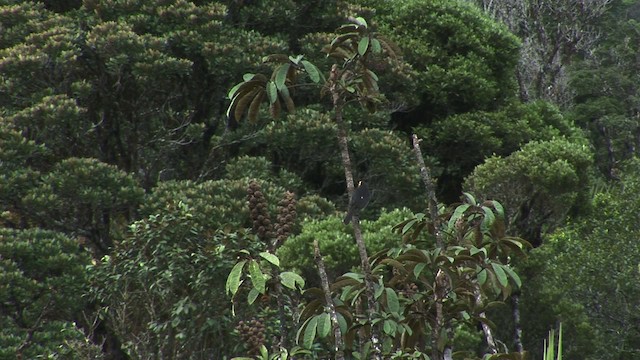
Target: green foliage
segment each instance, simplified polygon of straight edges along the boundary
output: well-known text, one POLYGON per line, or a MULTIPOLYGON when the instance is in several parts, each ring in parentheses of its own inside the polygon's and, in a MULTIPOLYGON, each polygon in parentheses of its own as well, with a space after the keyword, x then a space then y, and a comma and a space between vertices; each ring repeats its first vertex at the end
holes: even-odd
POLYGON ((548 340, 545 340, 544 347, 543 360, 562 360, 562 324, 561 322, 558 330, 557 347, 557 353, 555 343, 556 341, 555 330, 553 329, 550 330, 548 340))
POLYGON ((91 346, 85 334, 71 319, 80 320, 87 300, 82 296, 89 290, 85 267, 91 262, 88 253, 80 249, 77 243, 60 233, 40 230, 15 230, 0 228, 0 306, 3 310, 0 319, 0 358, 36 358, 40 356, 61 357, 68 359, 83 359, 83 353, 95 354, 96 358, 100 357, 97 347, 91 346))
POLYGON ((496 112, 479 111, 449 116, 440 120, 436 120, 429 126, 420 126, 414 130, 422 139, 429 139, 423 143, 427 153, 436 158, 440 167, 439 184, 443 199, 457 200, 463 179, 471 173, 476 166, 492 155, 507 156, 531 141, 551 140, 557 137, 565 136, 569 138, 582 139, 581 133, 553 104, 542 101, 523 104, 514 101, 496 112))
POLYGON ((103 163, 95 159, 69 158, 55 165, 48 174, 43 175, 37 186, 31 189, 23 200, 23 206, 29 210, 29 214, 39 226, 87 237, 104 254, 112 244, 112 225, 126 221, 130 211, 139 204, 143 196, 143 191, 133 177, 111 165, 103 163))
POLYGON ((358 168, 366 169, 370 185, 374 192, 372 202, 373 208, 381 205, 387 207, 408 207, 412 209, 421 209, 426 199, 419 195, 421 188, 419 177, 419 170, 414 160, 411 152, 407 150, 407 144, 398 134, 378 129, 370 129, 366 128, 358 132, 354 132, 350 140, 352 145, 354 162, 358 168))
MULTIPOLYGON (((465 194, 466 201, 442 211, 443 226, 440 233, 446 243, 444 247, 433 246, 434 228, 424 214, 417 214, 390 229, 403 235, 404 243, 372 256, 372 270, 376 279, 375 290, 376 312, 373 319, 363 318, 356 305, 364 301, 364 275, 357 272, 349 272, 337 278, 330 286, 347 350, 362 346, 357 358, 368 358, 367 339, 358 333, 380 325, 385 358, 423 358, 423 351, 436 347, 441 351, 453 341, 436 318, 441 317, 443 322, 456 326, 473 325, 480 321, 491 326, 492 322, 483 313, 499 299, 505 299, 521 286, 521 279, 509 266, 510 258, 524 255, 529 245, 526 241, 505 235, 504 209, 495 201, 479 203, 469 194, 465 194), (434 314, 439 306, 441 315, 434 314), (424 338, 432 340, 425 345, 424 338)), ((328 315, 325 310, 324 294, 320 289, 312 288, 305 292, 310 299, 301 314, 301 319, 305 319, 298 332, 298 341, 308 348, 328 335, 326 324, 328 315)), ((522 354, 500 354, 519 360, 522 354)), ((400 214, 396 211, 388 214, 390 218, 400 214)), ((371 225, 385 224, 382 219, 371 225)), ((321 234, 321 230, 314 228, 316 234, 321 234)), ((364 221, 364 234, 368 235, 364 221)))
POLYGON ((266 347, 263 345, 260 349, 260 355, 253 357, 235 357, 230 360, 286 360, 294 358, 306 359, 310 357, 304 355, 309 355, 312 353, 308 350, 306 350, 298 346, 293 346, 290 350, 283 348, 270 354, 266 347))
POLYGON ((227 346, 232 328, 227 299, 224 292, 226 276, 232 268, 236 252, 241 248, 251 248, 256 245, 253 237, 241 232, 228 232, 205 227, 196 215, 196 208, 179 201, 166 204, 162 214, 152 215, 132 224, 126 237, 118 243, 112 254, 90 270, 95 282, 94 295, 104 306, 105 314, 130 355, 140 358, 146 358, 160 354, 173 357, 203 358, 213 356, 218 359, 233 350, 227 346))
POLYGON ((244 178, 257 179, 264 181, 270 181, 282 188, 287 189, 287 191, 300 192, 303 188, 301 179, 294 173, 282 168, 275 172, 272 164, 265 157, 258 157, 240 156, 230 161, 226 166, 226 174, 225 178, 229 180, 239 180, 244 178))
POLYGON ((246 72, 251 67, 259 64, 264 53, 284 50, 284 42, 255 33, 235 28, 224 22, 226 9, 219 3, 196 4, 185 1, 124 2, 108 0, 88 1, 74 13, 54 14, 35 2, 0 6, 0 16, 3 20, 3 32, 0 36, 0 54, 5 80, 0 86, 0 93, 13 95, 1 98, 3 120, 19 126, 27 138, 45 144, 59 160, 68 157, 93 157, 144 177, 145 186, 153 185, 161 172, 170 170, 180 177, 193 177, 206 161, 208 141, 222 119, 214 114, 222 112, 220 99, 227 78, 246 72))
MULTIPOLYGON (((268 124, 258 135, 251 146, 255 148, 265 148, 269 150, 273 162, 310 181, 316 182, 323 194, 334 195, 336 183, 342 183, 343 171, 340 166, 336 136, 337 128, 330 116, 308 108, 303 108, 283 120, 276 120, 268 124)), ((363 129, 353 130, 350 142, 354 163, 361 178, 368 178, 375 193, 369 209, 378 209, 382 206, 389 207, 400 207, 404 206, 420 209, 425 199, 416 195, 419 187, 418 171, 406 147, 406 143, 398 134, 375 128, 379 119, 374 116, 357 117, 365 115, 354 111, 348 115, 350 121, 363 129)), ((296 177, 280 170, 280 180, 273 179, 275 183, 285 184, 294 189, 297 182, 296 177)), ((261 173, 265 175, 271 171, 263 168, 267 165, 256 165, 256 170, 236 171, 240 174, 244 173, 253 174, 261 173)), ((266 180, 270 177, 259 177, 266 180)), ((229 175, 235 178, 239 175, 229 175)))
MULTIPOLYGON (((406 302, 402 323, 406 325, 403 346, 418 346, 422 336, 430 336, 432 349, 436 347, 440 352, 453 341, 441 325, 445 323, 455 326, 477 322, 493 326, 491 320, 486 317, 485 311, 499 299, 504 300, 521 287, 521 279, 510 266, 511 258, 526 256, 525 250, 531 246, 524 240, 506 235, 506 217, 501 204, 495 201, 477 202, 471 194, 464 193, 464 203, 453 205, 442 211, 441 226, 421 214, 398 225, 396 229, 406 236, 405 246, 391 250, 376 268, 393 267, 393 272, 388 284, 400 290, 406 302), (414 240, 423 230, 438 240, 437 246, 424 248, 414 240), (428 315, 438 308, 441 315, 428 315)), ((500 354, 519 359, 521 354, 500 354)))
POLYGON ((635 14, 635 3, 623 1, 613 1, 610 5, 599 26, 601 37, 588 56, 573 64, 570 74, 571 78, 570 84, 574 93, 574 104, 568 113, 581 126, 586 129, 595 148, 596 162, 600 170, 610 178, 615 178, 619 162, 638 155, 638 142, 637 138, 638 126, 637 118, 638 114, 637 103, 640 95, 637 84, 640 79, 637 69, 640 34, 640 25, 635 14))
POLYGON ((416 78, 422 98, 421 109, 427 111, 425 115, 440 117, 447 114, 465 112, 473 110, 490 110, 513 96, 514 83, 512 75, 518 58, 518 39, 508 32, 507 28, 490 19, 474 6, 465 2, 439 0, 437 1, 396 1, 392 3, 381 1, 360 1, 380 11, 381 15, 378 19, 381 29, 393 39, 403 51, 405 60, 419 73, 416 78))
POLYGON ((634 210, 640 206, 640 181, 637 174, 640 167, 636 159, 625 164, 621 176, 621 183, 607 190, 598 192, 593 199, 592 212, 582 220, 574 220, 554 233, 543 246, 532 252, 530 260, 523 270, 531 287, 525 290, 527 296, 523 298, 523 323, 532 322, 530 334, 525 337, 527 347, 534 350, 534 342, 540 343, 545 336, 547 327, 554 325, 557 320, 562 321, 565 335, 563 346, 563 356, 567 359, 632 359, 638 356, 639 338, 637 310, 640 291, 637 280, 640 272, 637 260, 640 256, 636 240, 640 231, 634 210))
POLYGON ((43 166, 48 160, 46 148, 26 139, 17 131, 0 124, 0 204, 2 223, 7 226, 21 228, 25 226, 27 209, 22 204, 22 200, 29 190, 37 185, 40 174, 37 169, 43 166))
MULTIPOLYGON (((246 197, 249 178, 239 178, 241 179, 208 181, 197 183, 190 181, 169 181, 160 183, 146 198, 141 207, 140 211, 143 216, 160 215, 167 209, 181 202, 193 209, 193 221, 200 225, 210 229, 251 227, 246 197)), ((303 204, 300 210, 300 217, 314 217, 333 212, 333 205, 315 195, 310 197, 304 197, 299 201, 303 204)), ((241 168, 246 164, 265 165, 261 159, 242 158, 236 163, 229 164, 229 169, 233 177, 236 175, 267 174, 268 169, 252 168, 241 168)), ((262 182, 271 214, 275 214, 276 205, 285 190, 284 188, 266 180, 262 182)), ((296 183, 295 178, 284 178, 268 175, 276 181, 287 184, 296 183)), ((287 172, 280 172, 286 176, 287 172)))
POLYGON ((584 204, 592 161, 592 154, 585 144, 573 142, 563 138, 557 138, 549 141, 536 141, 528 143, 520 150, 504 158, 495 156, 487 159, 483 164, 478 166, 466 181, 465 187, 488 199, 497 199, 505 203, 505 207, 509 209, 509 217, 513 218, 512 230, 539 246, 541 233, 548 231, 559 225, 572 210, 584 204))
MULTIPOLYGON (((313 240, 318 240, 321 252, 329 274, 334 276, 348 271, 359 262, 358 251, 348 227, 343 224, 340 216, 333 216, 318 220, 308 220, 303 222, 301 233, 288 239, 278 251, 279 256, 285 269, 297 269, 306 280, 317 279, 317 274, 313 260, 313 240)), ((374 253, 397 244, 397 240, 392 230, 393 226, 411 213, 407 210, 383 211, 376 221, 362 221, 363 234, 368 250, 374 253)))
MULTIPOLYGON (((20 230, 0 229, 0 358, 100 358, 102 350, 90 340, 92 306, 103 306, 101 330, 134 358, 228 358, 240 351, 225 289, 245 295, 269 318, 270 336, 281 330, 274 309, 296 312, 293 304, 274 304, 278 288, 301 289, 304 280, 286 268, 299 268, 312 280, 316 277, 310 243, 318 238, 332 276, 351 270, 359 256, 331 201, 344 202, 334 119, 316 96, 334 59, 340 71, 334 82, 342 99, 359 101, 361 107, 346 106, 342 114, 352 130, 349 142, 356 177, 368 179, 374 195, 362 218, 381 218, 363 222, 370 252, 408 243, 393 252, 374 255, 376 316, 369 323, 355 304, 362 304, 363 276, 354 272, 341 277, 331 286, 347 342, 363 349, 352 356, 369 359, 371 347, 363 340, 373 324, 379 328, 388 358, 426 358, 425 345, 404 348, 413 339, 435 338, 435 348, 453 343, 466 349, 479 347, 473 328, 481 311, 521 286, 520 274, 509 264, 510 256, 523 251, 526 244, 499 229, 505 215, 494 202, 467 201, 442 212, 448 246, 435 250, 433 224, 408 210, 379 211, 381 207, 421 209, 424 205, 414 164, 402 135, 387 130, 389 113, 407 110, 424 141, 422 145, 437 164, 441 190, 458 198, 460 181, 489 156, 468 180, 467 186, 483 196, 503 200, 516 231, 531 239, 560 225, 576 208, 594 209, 587 217, 560 228, 523 268, 529 287, 522 288, 525 347, 537 350, 548 328, 562 319, 567 335, 565 357, 572 359, 633 359, 639 354, 637 273, 636 220, 637 164, 631 164, 622 184, 596 190, 592 205, 584 203, 591 155, 571 123, 548 103, 515 104, 513 71, 518 55, 518 40, 471 5, 456 1, 231 1, 138 0, 0 1, 0 225, 20 230), (243 229, 250 227, 246 187, 251 178, 260 178, 271 216, 285 189, 298 192, 298 222, 288 230, 302 233, 286 242, 277 256, 265 251, 263 242, 243 229), (444 307, 456 324, 456 341, 445 333, 432 334, 437 280, 450 283, 444 307), (90 247, 96 260, 106 253, 104 261, 90 268, 93 304, 86 303, 88 257, 79 247, 90 247), (269 122, 259 102, 290 111, 289 115, 269 122), (477 283, 484 299, 477 305, 469 294, 477 283), (227 91, 245 73, 243 84, 260 85, 227 91), (352 21, 330 34, 348 14, 352 21), (228 123, 224 113, 228 104, 233 108, 228 123), (384 104, 388 111, 367 115, 384 104), (245 112, 254 123, 240 121, 245 112)), ((627 2, 612 2, 612 25, 603 32, 603 41, 573 76, 577 104, 570 116, 590 131, 599 167, 614 179, 622 161, 637 153, 637 23, 627 2)), ((321 356, 331 336, 322 292, 309 291, 299 339, 309 350, 259 349, 260 360, 321 356)), ((245 315, 255 312, 236 296, 234 306, 245 315)))
POLYGON ((329 114, 324 114, 312 109, 303 108, 281 121, 275 120, 271 122, 264 128, 255 141, 255 146, 268 148, 273 157, 273 161, 298 174, 305 179, 315 175, 319 167, 328 179, 337 179, 342 173, 340 166, 336 135, 337 129, 329 114))

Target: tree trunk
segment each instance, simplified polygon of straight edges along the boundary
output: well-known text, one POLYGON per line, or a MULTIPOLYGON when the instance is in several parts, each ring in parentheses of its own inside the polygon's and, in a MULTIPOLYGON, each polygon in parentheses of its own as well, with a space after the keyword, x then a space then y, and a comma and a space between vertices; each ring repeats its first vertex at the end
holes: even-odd
POLYGON ((522 353, 524 350, 522 343, 522 330, 520 317, 519 306, 519 294, 514 294, 511 296, 512 306, 512 313, 514 324, 514 341, 516 348, 518 352, 522 353))
MULTIPOLYGON (((338 84, 339 72, 338 65, 334 64, 331 70, 329 82, 329 87, 332 99, 338 131, 337 135, 348 191, 351 199, 354 191, 354 185, 352 169, 348 145, 348 138, 346 125, 342 116, 342 110, 344 104, 338 84)), ((368 257, 366 246, 363 239, 359 221, 359 217, 356 213, 352 219, 352 224, 357 245, 361 261, 361 265, 364 276, 367 302, 366 306, 368 319, 370 323, 375 319, 376 307, 374 288, 374 281, 368 257)), ((373 351, 372 359, 380 360, 382 352, 378 332, 376 326, 371 326, 371 340, 373 351)))

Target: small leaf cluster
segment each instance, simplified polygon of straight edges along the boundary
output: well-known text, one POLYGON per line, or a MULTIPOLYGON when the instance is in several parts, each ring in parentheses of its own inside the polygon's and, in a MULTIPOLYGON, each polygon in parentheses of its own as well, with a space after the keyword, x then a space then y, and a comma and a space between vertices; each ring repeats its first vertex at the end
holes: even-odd
POLYGON ((255 122, 257 118, 259 107, 266 98, 269 104, 269 110, 272 117, 278 118, 284 106, 290 114, 295 112, 295 107, 291 94, 291 90, 297 82, 297 77, 302 73, 307 74, 311 81, 317 84, 321 82, 322 75, 317 67, 303 58, 302 54, 296 57, 277 54, 268 56, 262 60, 266 63, 276 63, 270 79, 261 74, 254 74, 248 73, 243 76, 243 81, 229 90, 228 97, 231 101, 227 111, 227 116, 231 115, 233 110, 233 118, 239 121, 242 117, 243 113, 247 112, 248 121, 255 122))

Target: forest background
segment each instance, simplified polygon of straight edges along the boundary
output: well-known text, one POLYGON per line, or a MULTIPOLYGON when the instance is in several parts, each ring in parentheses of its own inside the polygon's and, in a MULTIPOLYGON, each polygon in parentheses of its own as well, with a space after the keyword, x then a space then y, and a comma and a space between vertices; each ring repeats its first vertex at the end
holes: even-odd
POLYGON ((0 1, 0 359, 229 359, 235 356, 318 358, 421 358, 447 356, 472 359, 501 354, 541 359, 547 332, 562 323, 565 359, 636 359, 640 357, 640 220, 640 162, 636 159, 640 146, 640 2, 627 0, 498 1, 414 0, 293 1, 124 0, 0 1), (330 91, 321 89, 337 56, 327 57, 336 29, 347 22, 361 40, 351 56, 338 63, 343 69, 366 62, 368 73, 346 90, 361 97, 344 103, 339 124, 330 91), (367 180, 373 199, 352 226, 341 223, 349 200, 340 148, 341 123, 345 126, 355 180, 367 180), (229 109, 231 88, 283 67, 292 70, 271 83, 274 90, 229 109), (440 216, 428 218, 431 197, 425 189, 409 136, 421 137, 421 151, 435 184, 440 216), (374 270, 364 271, 353 231, 360 227, 374 270), (313 258, 316 239, 332 289, 318 290, 324 285, 313 258), (461 242, 443 247, 437 240, 439 220, 450 226, 446 235, 461 242), (466 244, 481 229, 489 243, 466 244), (294 72, 305 77, 307 86, 289 81, 294 72), (366 301, 369 284, 379 305, 366 301), (505 251, 510 247, 527 256, 517 258, 505 251), (442 278, 450 293, 438 295, 442 278), (510 244, 491 253, 491 244, 510 244), (450 316, 440 324, 442 306, 450 316))

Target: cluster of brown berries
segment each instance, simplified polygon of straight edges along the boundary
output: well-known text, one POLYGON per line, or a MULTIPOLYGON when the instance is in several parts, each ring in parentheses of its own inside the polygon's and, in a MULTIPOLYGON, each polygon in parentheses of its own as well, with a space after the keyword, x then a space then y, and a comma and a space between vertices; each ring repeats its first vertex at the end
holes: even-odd
POLYGON ((290 236, 294 225, 297 213, 296 212, 296 202, 294 194, 291 192, 287 191, 278 205, 278 213, 275 226, 276 234, 276 244, 282 244, 286 238, 290 236))
POLYGON ((265 198, 257 181, 252 180, 249 185, 247 192, 248 192, 248 201, 253 228, 254 231, 260 239, 271 239, 273 236, 273 227, 268 212, 267 203, 265 198))
POLYGON ((254 233, 262 240, 269 243, 271 250, 275 250, 280 245, 291 235, 295 222, 297 214, 296 209, 297 203, 294 194, 288 191, 284 194, 282 199, 278 204, 278 211, 275 226, 271 221, 268 211, 267 202, 259 184, 256 180, 251 180, 247 189, 250 214, 254 233))
POLYGON ((246 344, 248 349, 249 355, 254 355, 259 353, 259 349, 265 342, 265 327, 262 321, 258 319, 254 318, 247 321, 241 321, 237 324, 236 328, 242 341, 246 344))
POLYGON ((410 298, 417 293, 419 289, 416 283, 408 283, 410 284, 405 284, 404 289, 402 292, 405 297, 410 298))

